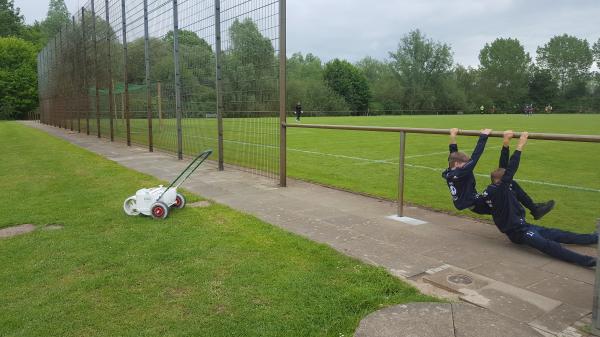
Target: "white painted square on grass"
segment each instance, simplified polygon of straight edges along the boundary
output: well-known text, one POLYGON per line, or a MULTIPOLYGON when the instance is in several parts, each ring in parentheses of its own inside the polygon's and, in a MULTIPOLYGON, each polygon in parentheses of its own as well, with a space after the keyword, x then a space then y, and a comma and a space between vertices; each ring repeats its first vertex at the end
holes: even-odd
POLYGON ((386 218, 396 221, 402 222, 411 225, 416 226, 421 225, 429 223, 428 222, 413 218, 404 216, 401 217, 396 215, 391 215, 393 216, 387 216, 386 218))

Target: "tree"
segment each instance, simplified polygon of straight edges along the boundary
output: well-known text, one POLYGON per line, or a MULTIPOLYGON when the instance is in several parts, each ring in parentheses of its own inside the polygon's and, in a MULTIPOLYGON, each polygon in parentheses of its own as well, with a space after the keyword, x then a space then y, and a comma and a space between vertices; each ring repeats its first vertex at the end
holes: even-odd
POLYGON ((242 21, 234 20, 229 29, 231 47, 222 54, 222 69, 224 100, 225 111, 278 111, 277 86, 277 65, 274 48, 271 40, 261 34, 256 24, 249 17, 242 21))
POLYGON ((331 89, 325 82, 323 76, 323 66, 321 60, 317 57, 310 53, 304 56, 300 53, 295 53, 287 60, 287 95, 290 108, 298 102, 301 102, 304 111, 316 111, 330 114, 350 111, 350 108, 343 98, 331 89))
POLYGON ((410 109, 434 108, 442 104, 438 99, 437 91, 442 90, 444 79, 450 75, 451 69, 453 62, 452 53, 449 46, 429 39, 417 29, 410 32, 401 39, 397 51, 389 54, 392 59, 391 65, 399 77, 405 89, 403 96, 404 105, 410 109))
POLYGON ((593 59, 592 52, 586 39, 578 39, 578 38, 566 34, 559 36, 555 36, 547 43, 542 47, 538 47, 537 52, 537 63, 540 68, 549 70, 554 80, 558 83, 559 87, 563 94, 567 92, 571 86, 579 86, 579 82, 588 78, 593 59))
POLYGON ((356 65, 367 79, 371 93, 372 99, 369 105, 370 113, 378 113, 377 110, 383 110, 387 111, 394 110, 400 110, 402 107, 400 98, 404 90, 402 84, 389 63, 384 61, 380 61, 370 57, 366 57, 356 63, 356 65))
POLYGON ((34 45, 19 38, 13 37, 0 38, 0 119, 16 119, 23 118, 38 104, 37 97, 37 86, 36 49, 34 45))
POLYGON ((370 93, 368 83, 366 77, 362 74, 358 68, 346 61, 335 59, 326 64, 324 70, 324 78, 328 86, 336 93, 343 97, 353 111, 357 113, 366 112, 370 98, 370 93))
POLYGON ((592 53, 593 51, 594 58, 596 62, 598 68, 600 68, 600 37, 593 46, 592 53))
POLYGON ((64 26, 70 22, 70 15, 64 2, 64 0, 50 0, 46 19, 41 23, 43 33, 45 34, 47 38, 55 36, 64 26))
POLYGON ((540 106, 550 104, 555 101, 559 91, 558 85, 550 73, 547 69, 540 69, 536 67, 533 69, 531 77, 529 81, 529 97, 536 105, 540 106))
POLYGON ((24 18, 20 13, 20 9, 14 7, 14 0, 0 0, 0 37, 13 36, 19 36, 24 28, 24 18))
POLYGON ((512 109, 515 106, 521 105, 523 101, 527 96, 528 90, 528 72, 531 62, 529 54, 525 52, 524 48, 517 39, 505 38, 498 38, 490 44, 486 44, 479 53, 480 67, 481 85, 486 95, 496 107, 505 111, 512 109))

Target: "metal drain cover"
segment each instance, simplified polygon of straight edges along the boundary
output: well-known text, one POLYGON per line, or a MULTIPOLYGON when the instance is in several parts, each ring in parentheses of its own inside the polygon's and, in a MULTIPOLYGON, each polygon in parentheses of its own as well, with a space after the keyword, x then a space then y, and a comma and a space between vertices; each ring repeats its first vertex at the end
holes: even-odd
POLYGON ((466 275, 462 274, 455 274, 447 276, 447 280, 448 282, 456 284, 468 285, 473 283, 473 279, 470 277, 466 275))

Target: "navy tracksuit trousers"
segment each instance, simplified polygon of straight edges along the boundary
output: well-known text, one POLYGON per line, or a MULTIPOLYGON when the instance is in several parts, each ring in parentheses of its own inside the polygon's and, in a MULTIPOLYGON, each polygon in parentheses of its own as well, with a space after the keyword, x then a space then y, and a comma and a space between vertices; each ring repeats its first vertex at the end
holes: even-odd
POLYGON ((544 253, 567 262, 575 263, 583 266, 590 267, 595 266, 596 261, 594 257, 583 255, 563 247, 560 243, 588 245, 598 243, 598 233, 586 234, 579 234, 561 230, 548 228, 525 223, 524 227, 506 234, 513 243, 528 245, 544 253))

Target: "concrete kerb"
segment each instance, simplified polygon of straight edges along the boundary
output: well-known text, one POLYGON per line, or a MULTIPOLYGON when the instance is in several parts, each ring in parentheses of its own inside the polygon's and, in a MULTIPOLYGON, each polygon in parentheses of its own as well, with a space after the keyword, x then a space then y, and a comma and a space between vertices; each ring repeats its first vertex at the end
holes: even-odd
MULTIPOLYGON (((220 203, 242 210, 275 225, 318 242, 326 244, 343 253, 384 268, 415 286, 425 293, 452 299, 485 297, 492 302, 485 306, 491 311, 508 319, 513 316, 515 324, 528 324, 535 327, 544 327, 549 335, 559 335, 562 331, 591 310, 586 303, 580 304, 570 301, 574 291, 579 299, 592 294, 593 272, 557 261, 531 250, 515 246, 488 224, 473 220, 414 207, 405 208, 406 215, 429 223, 415 226, 384 218, 393 214, 393 203, 290 179, 287 188, 277 188, 274 181, 240 171, 226 170, 220 173, 210 164, 183 186, 188 190, 220 203), (464 274, 469 272, 474 277, 489 280, 493 286, 485 286, 472 291, 484 290, 483 294, 458 292, 454 289, 446 289, 438 283, 425 283, 425 279, 442 270, 436 270, 446 264, 464 274), (512 315, 511 304, 516 304, 515 310, 538 308, 526 315, 512 315), (517 273, 511 272, 514 261, 518 261, 517 273), (550 319, 557 324, 547 324, 550 319)), ((170 154, 149 153, 120 143, 100 142, 95 138, 89 141, 86 135, 68 134, 62 130, 38 124, 28 124, 91 150, 125 166, 168 181, 170 172, 159 167, 176 167, 183 164, 170 154), (137 161, 136 156, 153 161, 167 161, 159 165, 147 165, 148 161, 137 161)))

